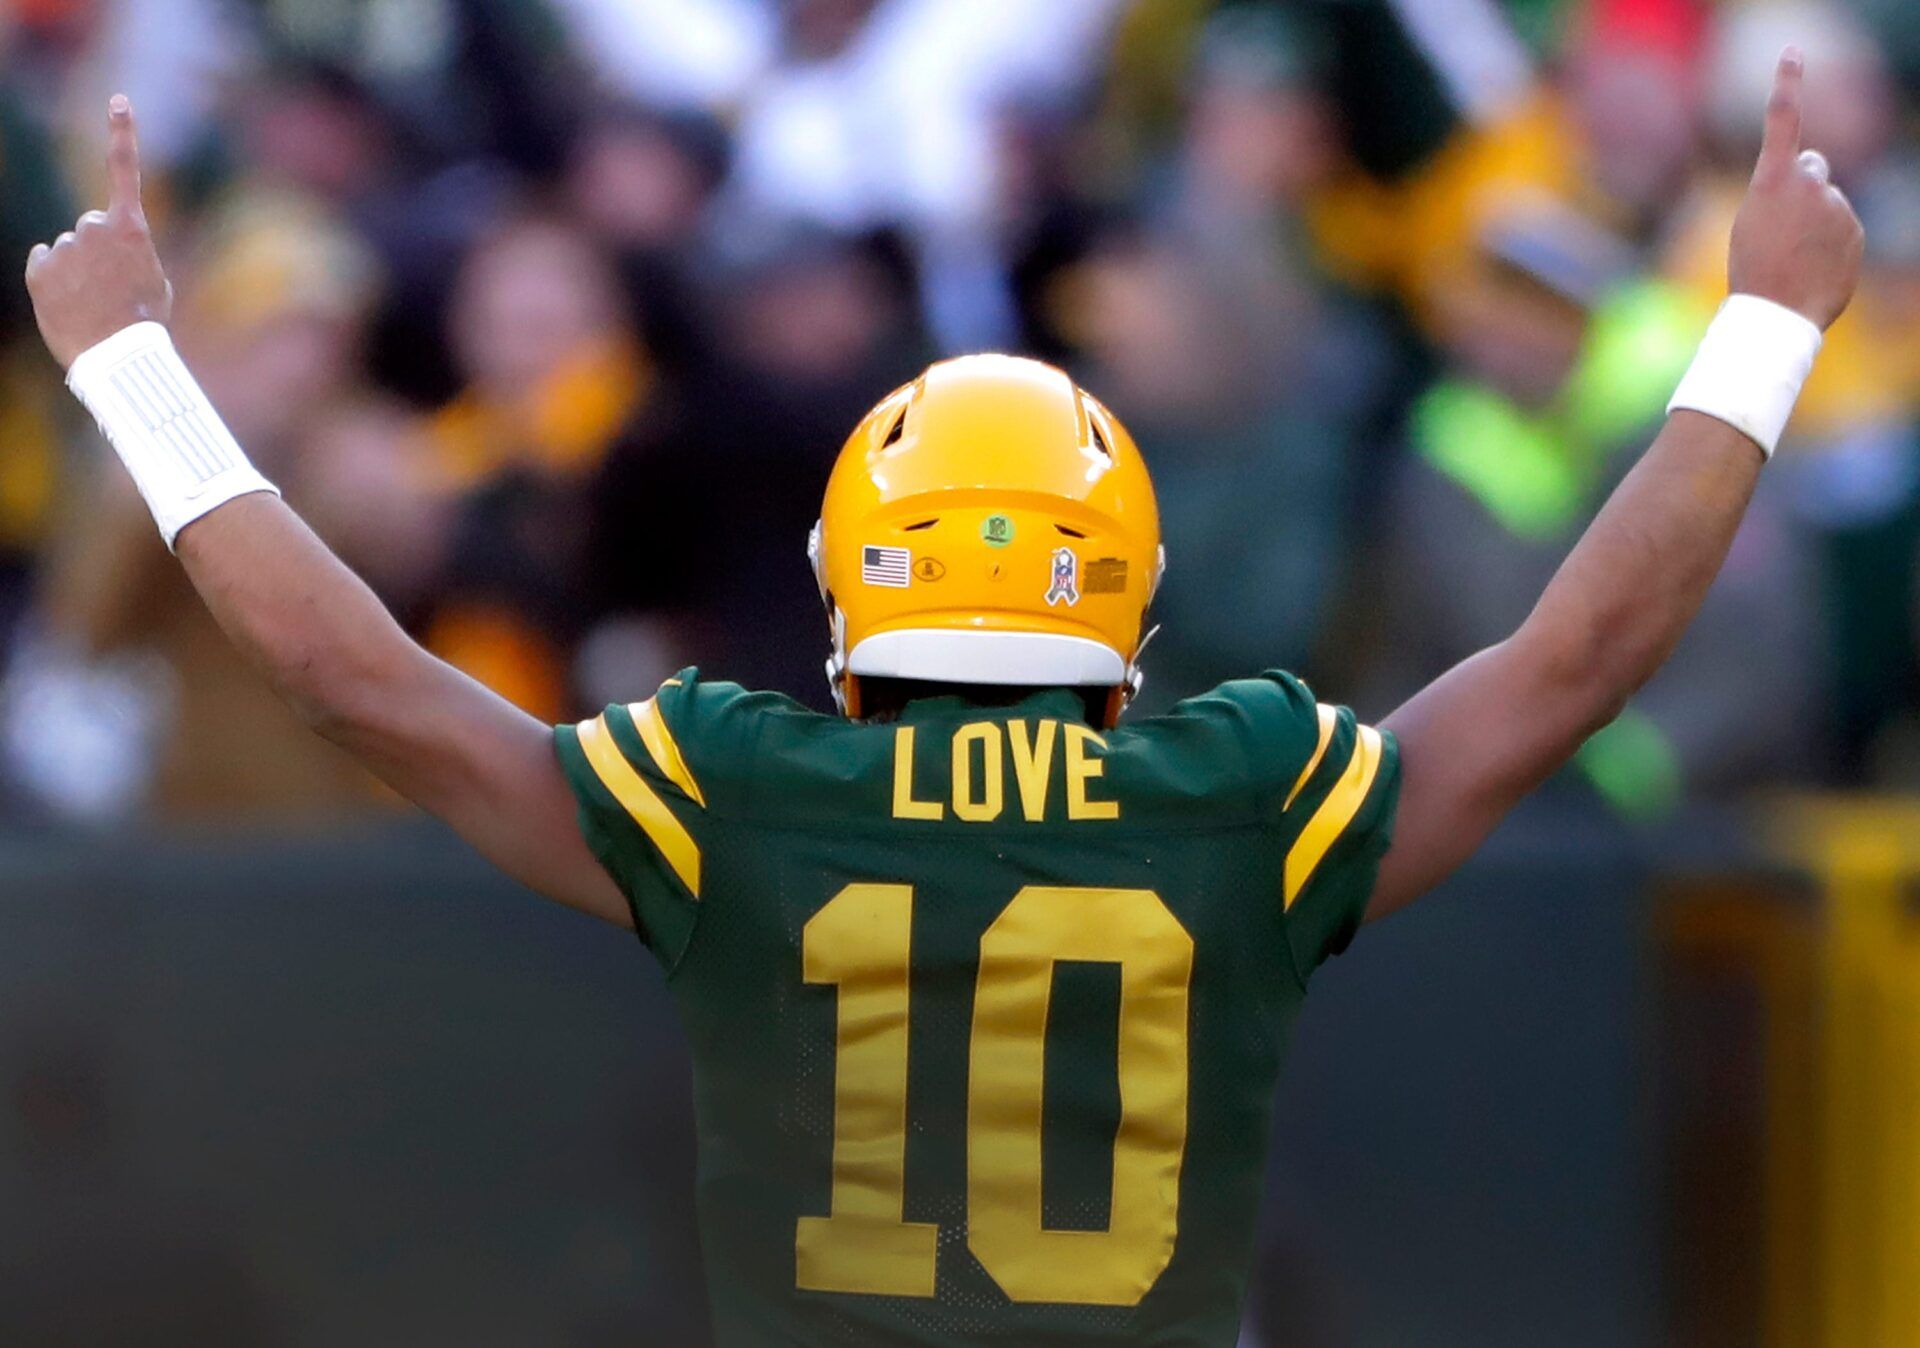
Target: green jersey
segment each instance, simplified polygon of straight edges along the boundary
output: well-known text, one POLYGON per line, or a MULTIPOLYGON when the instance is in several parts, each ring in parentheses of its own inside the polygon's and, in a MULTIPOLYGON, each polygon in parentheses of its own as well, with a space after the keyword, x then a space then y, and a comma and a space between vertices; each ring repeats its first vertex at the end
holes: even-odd
POLYGON ((556 732, 589 842, 629 898, 640 935, 666 968, 692 1047, 700 1147, 698 1202, 716 1331, 722 1345, 1233 1344, 1249 1267, 1282 1047, 1311 971, 1356 931, 1390 830, 1399 776, 1394 742, 1280 673, 1239 681, 1103 735, 1086 726, 1077 693, 1058 689, 1000 709, 946 697, 912 703, 896 723, 852 723, 686 671, 648 700, 556 732))

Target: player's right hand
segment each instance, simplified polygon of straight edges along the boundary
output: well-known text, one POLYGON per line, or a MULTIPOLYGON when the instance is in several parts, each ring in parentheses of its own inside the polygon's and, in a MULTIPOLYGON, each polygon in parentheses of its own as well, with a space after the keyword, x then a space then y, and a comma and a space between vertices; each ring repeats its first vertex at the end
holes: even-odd
POLYGON ((1825 330, 1846 309, 1858 284, 1864 243, 1863 228, 1843 193, 1830 183, 1827 160, 1816 150, 1801 148, 1803 61, 1800 51, 1790 47, 1781 56, 1767 109, 1763 144, 1750 186, 1732 228, 1729 264, 1730 292, 1755 295, 1792 308, 1825 330))
POLYGON ((109 197, 106 211, 90 210, 52 244, 37 244, 28 256, 25 278, 40 331, 51 353, 65 369, 80 353, 135 322, 150 320, 165 324, 170 316, 172 292, 156 253, 141 204, 138 150, 131 105, 123 94, 109 100, 107 161, 109 197))

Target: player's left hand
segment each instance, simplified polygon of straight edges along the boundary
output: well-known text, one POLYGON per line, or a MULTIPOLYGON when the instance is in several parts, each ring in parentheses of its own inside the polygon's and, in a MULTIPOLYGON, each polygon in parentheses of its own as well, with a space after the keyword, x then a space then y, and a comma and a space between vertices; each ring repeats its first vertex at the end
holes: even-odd
POLYGON ((1803 55, 1790 47, 1781 55, 1766 113, 1763 146, 1745 199, 1733 223, 1729 257, 1729 292, 1756 295, 1797 311, 1824 331, 1846 310, 1858 285, 1865 242, 1861 224, 1842 191, 1831 183, 1828 162, 1818 151, 1802 148, 1803 55))
POLYGON ((82 352, 133 323, 150 320, 166 324, 171 314, 172 292, 155 250, 141 203, 138 149, 131 105, 125 95, 116 95, 109 101, 107 162, 109 193, 107 209, 88 211, 79 218, 74 229, 60 235, 52 245, 38 243, 28 256, 25 279, 41 334, 54 358, 65 368, 82 352))

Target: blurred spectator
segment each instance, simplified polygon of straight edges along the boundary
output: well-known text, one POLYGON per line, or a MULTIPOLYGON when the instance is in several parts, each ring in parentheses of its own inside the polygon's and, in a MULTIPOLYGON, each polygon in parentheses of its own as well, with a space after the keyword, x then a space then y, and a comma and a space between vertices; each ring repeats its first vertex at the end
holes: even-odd
POLYGON ((652 370, 631 329, 618 281, 609 262, 574 225, 557 218, 531 215, 507 220, 473 250, 462 267, 450 318, 449 343, 467 383, 459 395, 434 416, 429 427, 434 474, 454 513, 422 633, 428 647, 546 720, 560 719, 572 708, 569 656, 585 620, 584 531, 580 524, 584 499, 615 439, 649 394, 652 370))
MULTIPOLYGON (((51 522, 63 467, 62 439, 75 420, 56 382, 57 371, 40 349, 24 287, 8 286, 0 296, 0 441, 7 449, 0 457, 0 671, 5 667, 12 632, 28 599, 31 564, 51 522)), ((70 226, 73 213, 48 140, 9 88, 0 87, 0 256, 23 258, 28 248, 70 226)))
POLYGON ((993 121, 998 110, 1020 99, 1065 91, 1089 77, 1103 49, 1101 37, 1120 7, 1117 0, 1025 0, 984 8, 967 0, 804 0, 791 6, 782 60, 756 82, 739 121, 741 192, 755 207, 850 231, 900 223, 928 236, 979 227, 986 218, 994 190, 993 121))
POLYGON ((746 219, 710 263, 712 356, 675 383, 636 422, 592 494, 594 544, 589 574, 607 612, 654 611, 671 617, 684 649, 712 673, 822 701, 827 629, 804 551, 832 459, 877 395, 913 377, 928 354, 913 323, 910 299, 876 249, 815 229, 746 219))
POLYGON ((1171 247, 1137 242, 1103 249, 1085 268, 1085 322, 1092 382, 1127 412, 1128 424, 1152 465, 1168 550, 1168 567, 1153 613, 1164 629, 1153 642, 1144 707, 1158 707, 1227 678, 1274 665, 1305 666, 1336 595, 1343 552, 1349 441, 1339 434, 1331 409, 1314 409, 1298 384, 1275 378, 1276 351, 1260 340, 1270 317, 1171 247))
POLYGON ((739 106, 749 95, 752 84, 773 60, 779 43, 781 23, 777 5, 769 0, 556 0, 556 8, 572 26, 576 47, 589 55, 604 82, 619 94, 642 103, 672 109, 739 106))
POLYGON ((262 184, 301 192, 348 212, 390 184, 398 169, 395 127, 383 119, 369 92, 345 73, 322 66, 284 63, 270 67, 261 81, 247 86, 240 100, 244 116, 234 131, 233 151, 250 167, 250 177, 262 184))
POLYGON ((1292 221, 1341 163, 1335 111, 1321 90, 1315 56, 1297 30, 1260 11, 1223 14, 1201 36, 1189 85, 1190 112, 1146 233, 1113 238, 1060 286, 1055 301, 1086 358, 1088 382, 1123 413, 1154 469, 1170 560, 1153 616, 1165 627, 1155 640, 1147 707, 1264 666, 1308 667, 1341 589, 1349 540, 1347 503, 1358 439, 1390 368, 1382 334, 1315 268, 1311 246, 1292 221))
POLYGON ((1699 96, 1691 65, 1695 53, 1682 46, 1690 34, 1662 31, 1656 41, 1641 33, 1601 29, 1590 36, 1572 56, 1567 73, 1567 97, 1583 162, 1581 200, 1636 246, 1657 247, 1676 197, 1684 194, 1700 162, 1699 96))
POLYGON ((587 118, 574 143, 568 163, 565 187, 569 208, 619 268, 650 353, 666 368, 680 368, 697 358, 704 338, 690 274, 710 220, 713 198, 727 177, 732 146, 717 120, 695 113, 658 114, 639 106, 605 105, 587 118))

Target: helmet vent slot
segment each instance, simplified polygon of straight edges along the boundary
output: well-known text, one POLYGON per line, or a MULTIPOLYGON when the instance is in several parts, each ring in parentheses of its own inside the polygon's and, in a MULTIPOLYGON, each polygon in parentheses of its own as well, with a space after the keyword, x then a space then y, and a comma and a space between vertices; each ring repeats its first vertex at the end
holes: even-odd
POLYGON ((1115 457, 1105 435, 1102 430, 1098 420, 1090 418, 1089 423, 1093 445, 1111 461, 1115 457))
POLYGON ((1087 536, 1084 532, 1056 523, 1055 527, 1058 533, 1068 537, 1084 540, 1087 536))
POLYGON ((907 411, 903 409, 893 424, 882 444, 881 448, 886 449, 898 443, 903 437, 905 424, 907 417, 907 411))
POLYGON ((924 530, 932 527, 939 522, 937 517, 928 519, 912 524, 903 527, 903 532, 914 532, 924 530))

